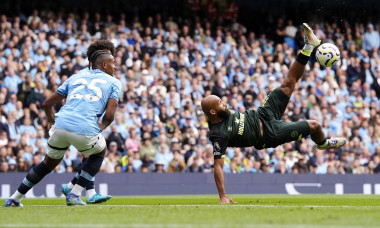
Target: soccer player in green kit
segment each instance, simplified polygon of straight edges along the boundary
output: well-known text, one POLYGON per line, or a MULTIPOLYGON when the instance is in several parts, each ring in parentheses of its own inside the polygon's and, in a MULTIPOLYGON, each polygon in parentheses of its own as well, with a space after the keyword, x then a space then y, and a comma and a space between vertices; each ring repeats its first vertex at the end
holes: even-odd
POLYGON ((320 123, 314 120, 310 120, 295 122, 285 122, 280 120, 287 106, 296 84, 303 74, 307 63, 314 48, 320 44, 320 39, 316 37, 309 25, 304 23, 302 27, 305 34, 305 45, 293 64, 291 66, 287 76, 279 88, 274 89, 266 99, 262 107, 255 110, 249 110, 244 113, 236 112, 227 108, 226 104, 222 102, 220 98, 214 95, 207 96, 201 101, 202 109, 208 118, 210 131, 209 138, 213 145, 214 163, 214 176, 220 199, 219 203, 237 203, 226 195, 224 184, 223 167, 225 154, 227 147, 244 147, 253 146, 257 149, 275 147, 284 143, 297 140, 310 135, 312 140, 317 144, 318 149, 337 149, 341 147, 346 143, 346 139, 342 138, 332 138, 326 139, 320 123))

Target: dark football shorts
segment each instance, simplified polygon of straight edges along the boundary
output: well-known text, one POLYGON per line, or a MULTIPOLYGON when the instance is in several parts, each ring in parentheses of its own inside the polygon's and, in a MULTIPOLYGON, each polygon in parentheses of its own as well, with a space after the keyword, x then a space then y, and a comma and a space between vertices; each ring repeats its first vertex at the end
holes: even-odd
POLYGON ((264 143, 263 146, 264 148, 275 147, 284 143, 293 141, 298 140, 309 135, 311 130, 307 121, 291 122, 285 122, 281 120, 281 118, 288 104, 290 98, 279 88, 277 88, 271 92, 264 102, 263 106, 258 108, 259 117, 262 122, 264 135, 263 136, 264 143))

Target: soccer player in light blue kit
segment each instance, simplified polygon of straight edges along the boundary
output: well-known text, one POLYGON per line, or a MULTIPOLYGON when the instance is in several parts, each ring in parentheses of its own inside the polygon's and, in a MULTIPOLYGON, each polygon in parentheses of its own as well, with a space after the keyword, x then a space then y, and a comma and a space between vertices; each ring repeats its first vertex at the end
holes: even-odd
MULTIPOLYGON (((100 39, 102 40, 97 40, 92 43, 91 44, 88 48, 87 52, 87 56, 90 63, 89 67, 87 68, 82 69, 79 73, 83 73, 84 71, 88 72, 91 68, 91 62, 90 58, 96 51, 101 50, 107 51, 110 52, 115 58, 115 54, 116 50, 112 42, 108 41, 110 40, 100 39)), ((112 197, 108 195, 102 195, 98 193, 96 193, 95 188, 95 179, 89 183, 86 187, 86 194, 87 198, 86 203, 89 204, 95 204, 104 202, 110 199, 112 197)), ((61 192, 66 196, 68 195, 67 194, 71 192, 71 190, 74 186, 78 180, 80 176, 81 170, 86 162, 88 158, 88 156, 83 156, 82 163, 82 164, 79 171, 78 172, 70 182, 61 186, 61 192)))
POLYGON ((120 81, 112 77, 115 71, 114 58, 109 51, 99 50, 94 52, 90 59, 92 70, 80 72, 72 76, 67 80, 44 102, 43 106, 49 121, 51 127, 49 132, 50 136, 48 143, 48 152, 44 160, 39 164, 31 169, 20 185, 17 191, 8 199, 4 203, 4 207, 17 206, 22 206, 21 200, 26 193, 45 176, 53 170, 61 161, 66 151, 70 145, 74 146, 84 155, 88 155, 89 157, 82 169, 78 180, 71 191, 66 197, 66 201, 67 205, 86 205, 79 197, 82 191, 89 182, 93 181, 94 177, 99 170, 106 152, 106 143, 101 131, 105 129, 113 121, 121 89, 121 85, 120 81), (66 104, 62 107, 60 111, 54 115, 53 106, 65 98, 67 98, 66 104), (105 113, 100 123, 98 120, 105 113))

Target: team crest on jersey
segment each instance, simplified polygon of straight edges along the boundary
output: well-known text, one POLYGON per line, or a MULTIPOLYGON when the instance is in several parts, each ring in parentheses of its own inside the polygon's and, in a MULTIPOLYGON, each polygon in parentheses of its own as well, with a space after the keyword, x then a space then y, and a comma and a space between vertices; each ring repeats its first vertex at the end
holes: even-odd
POLYGON ((293 131, 292 133, 291 131, 291 136, 292 138, 296 138, 298 136, 298 132, 297 131, 293 131))
POLYGON ((228 126, 228 131, 232 131, 232 127, 230 126, 228 126))

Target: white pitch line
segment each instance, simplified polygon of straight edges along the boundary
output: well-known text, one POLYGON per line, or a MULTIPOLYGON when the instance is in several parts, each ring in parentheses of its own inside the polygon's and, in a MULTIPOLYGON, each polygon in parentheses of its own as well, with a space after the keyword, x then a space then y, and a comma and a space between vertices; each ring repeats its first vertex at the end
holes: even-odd
MULTIPOLYGON (((94 228, 113 227, 120 228, 118 227, 125 228, 123 227, 134 228, 175 228, 179 227, 184 228, 191 228, 195 227, 204 228, 202 227, 209 228, 213 228, 230 227, 232 226, 242 228, 260 227, 267 228, 273 228, 277 227, 286 228, 360 228, 363 226, 337 225, 319 225, 297 224, 237 224, 75 224, 77 223, 69 224, 1 224, 0 222, 0 226, 5 228, 22 227, 28 228, 41 227, 57 228, 64 227, 73 228, 71 227, 86 228, 94 228)), ((366 228, 375 228, 375 226, 366 226, 366 228)))
MULTIPOLYGON (((316 205, 304 205, 300 206, 294 205, 243 205, 239 204, 217 205, 158 205, 155 204, 151 205, 88 205, 86 206, 95 207, 124 207, 128 208, 129 207, 162 207, 220 207, 243 207, 264 208, 344 208, 365 209, 380 209, 380 206, 354 206, 344 205, 338 206, 316 205)), ((28 205, 24 207, 68 207, 65 205, 28 205)))

